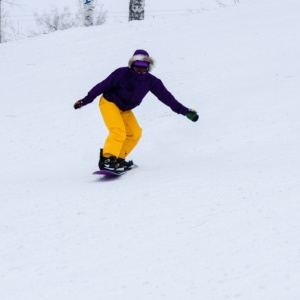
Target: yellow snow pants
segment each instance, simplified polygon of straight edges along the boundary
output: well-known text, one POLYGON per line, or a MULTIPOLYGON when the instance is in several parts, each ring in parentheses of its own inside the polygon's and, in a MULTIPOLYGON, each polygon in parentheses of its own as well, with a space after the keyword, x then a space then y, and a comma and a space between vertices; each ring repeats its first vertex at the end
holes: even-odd
POLYGON ((138 142, 142 135, 142 130, 139 125, 132 111, 121 111, 113 102, 106 100, 102 95, 99 102, 99 108, 106 126, 109 132, 108 136, 105 142, 103 149, 103 157, 115 156, 119 158, 125 159, 127 155, 131 152, 138 142))

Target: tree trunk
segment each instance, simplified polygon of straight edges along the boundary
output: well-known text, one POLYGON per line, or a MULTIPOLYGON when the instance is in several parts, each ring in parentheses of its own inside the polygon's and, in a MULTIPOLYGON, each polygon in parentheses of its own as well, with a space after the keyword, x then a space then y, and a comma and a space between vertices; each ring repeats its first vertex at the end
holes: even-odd
POLYGON ((2 43, 2 9, 1 4, 2 0, 0 0, 0 43, 2 43))
POLYGON ((138 20, 144 20, 144 14, 145 0, 130 0, 129 7, 129 21, 138 20))
POLYGON ((94 12, 93 0, 84 0, 84 24, 86 27, 91 26, 93 26, 93 10, 94 12))

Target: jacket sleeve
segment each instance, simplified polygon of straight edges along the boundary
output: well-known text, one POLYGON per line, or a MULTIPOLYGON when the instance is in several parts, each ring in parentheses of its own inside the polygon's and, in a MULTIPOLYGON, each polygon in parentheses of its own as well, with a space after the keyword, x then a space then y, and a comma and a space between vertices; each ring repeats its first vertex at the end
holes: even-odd
POLYGON ((106 78, 106 79, 99 83, 95 86, 88 92, 87 96, 82 99, 84 105, 88 104, 94 101, 95 98, 100 95, 107 91, 108 91, 116 87, 118 82, 117 70, 116 70, 106 78))
POLYGON ((189 110, 189 109, 176 100, 174 96, 168 91, 160 79, 154 77, 154 82, 152 87, 150 91, 163 103, 168 106, 175 112, 179 114, 186 115, 186 114, 189 110))

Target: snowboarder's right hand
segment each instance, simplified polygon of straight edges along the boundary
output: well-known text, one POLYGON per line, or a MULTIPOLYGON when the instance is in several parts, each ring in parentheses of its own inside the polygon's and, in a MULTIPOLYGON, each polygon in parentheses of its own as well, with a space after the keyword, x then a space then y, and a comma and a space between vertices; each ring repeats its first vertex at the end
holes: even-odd
POLYGON ((185 116, 192 121, 195 122, 197 121, 199 117, 197 113, 198 112, 192 109, 189 109, 189 110, 185 116))
POLYGON ((81 108, 83 106, 83 102, 84 101, 80 100, 78 101, 74 104, 74 108, 77 109, 81 108))

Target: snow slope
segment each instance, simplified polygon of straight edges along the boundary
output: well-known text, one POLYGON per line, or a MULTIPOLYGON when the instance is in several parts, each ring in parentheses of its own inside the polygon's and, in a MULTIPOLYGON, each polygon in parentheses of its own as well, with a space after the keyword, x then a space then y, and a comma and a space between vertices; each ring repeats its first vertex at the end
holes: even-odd
POLYGON ((66 300, 165 299, 172 300, 255 299, 274 300, 299 300, 300 261, 299 144, 299 66, 299 1, 282 1, 254 0, 242 2, 238 5, 181 18, 107 25, 91 28, 82 28, 0 45, 1 106, 0 193, 0 300, 66 300), (116 180, 106 180, 91 175, 97 169, 98 153, 107 133, 98 111, 97 100, 76 112, 72 107, 73 103, 84 96, 88 90, 119 66, 124 66, 136 48, 145 48, 156 59, 157 65, 153 72, 182 103, 199 111, 200 118, 197 124, 175 114, 149 94, 135 113, 144 131, 141 141, 130 157, 141 167, 116 180))

